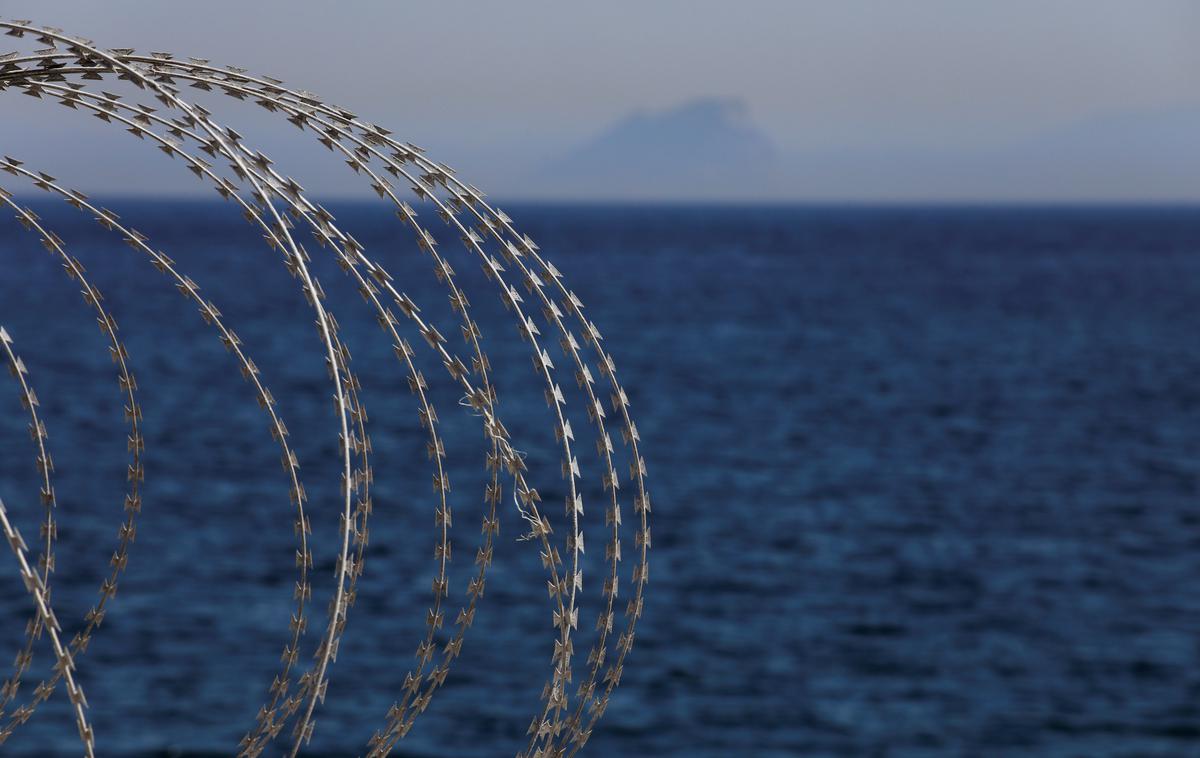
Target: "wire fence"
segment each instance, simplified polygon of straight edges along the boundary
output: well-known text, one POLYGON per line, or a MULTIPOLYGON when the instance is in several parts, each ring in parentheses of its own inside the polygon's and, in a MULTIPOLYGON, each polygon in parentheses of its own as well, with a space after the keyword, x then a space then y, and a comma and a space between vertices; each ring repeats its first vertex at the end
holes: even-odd
MULTIPOLYGON (((302 238, 308 235, 350 278, 391 343, 416 403, 431 463, 437 534, 433 596, 412 667, 364 752, 371 757, 389 755, 429 704, 458 658, 484 591, 508 486, 513 508, 523 523, 520 538, 539 550, 546 576, 556 638, 540 706, 532 718, 522 758, 574 755, 584 746, 622 676, 642 610, 651 540, 645 466, 628 400, 600 332, 557 268, 480 191, 387 130, 276 79, 165 53, 103 48, 58 30, 16 20, 0 22, 8 37, 31 48, 0 55, 0 91, 43 99, 111 124, 169 155, 240 210, 295 279, 312 312, 333 395, 340 472, 338 554, 329 608, 316 641, 308 636, 312 591, 311 508, 279 406, 260 371, 217 307, 165 252, 110 211, 52 177, 5 155, 0 168, 18 181, 61 199, 94 219, 145 258, 194 306, 229 351, 269 421, 295 511, 296 561, 295 605, 277 673, 238 749, 238 755, 257 756, 280 738, 293 756, 310 740, 366 562, 372 504, 372 449, 352 361, 302 238), (332 213, 308 198, 306 191, 212 112, 182 96, 191 89, 254 103, 310 135, 368 183, 412 233, 450 299, 466 349, 461 355, 375 256, 339 227, 332 213), (502 421, 492 370, 468 297, 457 282, 451 258, 477 261, 531 352, 533 368, 552 416, 566 495, 561 521, 541 499, 522 454, 502 421), (459 411, 475 415, 487 439, 485 509, 471 577, 455 613, 447 571, 452 555, 453 498, 438 413, 415 359, 414 341, 430 350, 462 393, 459 411), (575 650, 583 587, 585 471, 604 488, 605 569, 596 582, 602 593, 594 640, 585 656, 575 650), (569 416, 573 401, 586 409, 598 457, 593 465, 581 464, 569 416), (461 250, 445 252, 410 200, 461 240, 461 250), (633 506, 633 567, 622 572, 622 505, 633 506), (118 85, 135 90, 132 98, 99 88, 118 85), (558 342, 559 365, 550 353, 558 342)), ((85 697, 74 677, 75 664, 101 625, 131 554, 141 502, 143 439, 135 379, 115 321, 63 242, 7 187, 0 187, 0 200, 77 282, 108 340, 128 421, 128 483, 118 541, 97 601, 65 644, 49 598, 54 561, 56 503, 46 429, 29 375, 8 332, 0 328, 5 360, 19 383, 35 447, 44 509, 36 563, 29 563, 27 546, 0 506, 0 521, 35 607, 15 669, 0 690, 0 741, 7 739, 64 680, 86 756, 97 752, 85 697), (56 662, 53 676, 38 685, 29 701, 14 708, 20 683, 43 631, 48 632, 56 662)))

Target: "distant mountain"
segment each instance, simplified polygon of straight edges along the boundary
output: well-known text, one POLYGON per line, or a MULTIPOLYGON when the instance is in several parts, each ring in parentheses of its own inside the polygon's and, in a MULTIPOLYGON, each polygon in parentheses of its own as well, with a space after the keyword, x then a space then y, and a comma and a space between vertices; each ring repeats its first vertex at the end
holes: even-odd
POLYGON ((746 103, 738 98, 702 98, 662 112, 636 112, 619 121, 594 138, 545 165, 533 177, 539 186, 564 195, 585 197, 638 198, 668 197, 675 198, 749 196, 768 194, 763 185, 769 181, 778 159, 774 144, 752 123, 746 103))
POLYGON ((1104 113, 1000 143, 970 147, 923 143, 836 144, 787 152, 777 149, 752 121, 744 101, 733 98, 708 98, 691 101, 664 111, 632 113, 580 145, 563 150, 556 160, 541 163, 527 144, 491 151, 474 162, 478 167, 494 166, 488 185, 498 194, 527 199, 642 200, 789 200, 819 202, 1118 202, 1130 200, 1166 202, 1200 200, 1200 104, 1104 113))

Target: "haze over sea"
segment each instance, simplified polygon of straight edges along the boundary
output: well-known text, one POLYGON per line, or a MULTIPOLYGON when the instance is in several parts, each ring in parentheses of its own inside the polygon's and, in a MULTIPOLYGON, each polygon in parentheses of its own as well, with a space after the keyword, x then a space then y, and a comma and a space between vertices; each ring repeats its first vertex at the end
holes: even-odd
MULTIPOLYGON (((523 206, 505 207, 561 269, 604 334, 626 384, 644 444, 655 508, 649 601, 624 681, 588 747, 597 756, 1188 755, 1200 744, 1200 513, 1197 509, 1200 441, 1200 210, 1184 207, 523 206)), ((143 259, 70 207, 35 205, 85 265, 121 325, 144 404, 147 444, 145 506, 126 578, 102 629, 79 665, 103 756, 228 754, 251 722, 273 675, 292 606, 292 511, 267 428, 234 363, 194 311, 143 259)), ((315 249, 314 260, 359 370, 376 454, 375 513, 366 570, 315 733, 312 755, 357 755, 396 697, 424 624, 435 536, 428 464, 413 402, 390 345, 341 273, 315 249)), ((55 599, 69 634, 90 604, 114 541, 125 483, 122 408, 102 336, 57 263, 11 221, 1 232, 4 318, 41 398, 57 472, 60 530, 55 599)), ((337 478, 324 371, 299 289, 250 228, 226 205, 115 200, 105 202, 177 261, 234 325, 282 407, 311 497, 317 559, 315 608, 323 609, 331 576, 337 478)), ((551 656, 552 628, 540 562, 507 508, 492 576, 459 663, 399 754, 493 756, 519 749, 551 656)), ((502 414, 550 503, 562 481, 522 342, 498 323, 477 265, 450 256, 473 301, 499 378, 502 414)), ((447 432, 457 514, 451 600, 462 595, 482 513, 483 440, 442 372, 419 348, 447 432)), ((382 259, 446 335, 454 332, 444 294, 408 236, 381 206, 333 207, 344 226, 382 259)), ((37 534, 36 475, 23 415, 0 413, 0 483, 23 532, 37 534)), ((78 750, 55 697, 4 749, 13 756, 75 755, 78 750)), ((28 602, 12 571, 0 578, 0 650, 17 651, 28 602)), ((0 400, 16 408, 16 383, 2 382, 0 400)))

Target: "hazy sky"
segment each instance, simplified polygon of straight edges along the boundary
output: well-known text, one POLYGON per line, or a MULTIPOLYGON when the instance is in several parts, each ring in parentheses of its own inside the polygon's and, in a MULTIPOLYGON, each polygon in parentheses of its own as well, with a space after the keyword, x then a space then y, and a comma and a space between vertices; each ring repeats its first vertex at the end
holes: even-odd
MULTIPOLYGON (((106 45, 168 50, 272 74, 384 124, 469 175, 503 182, 503 167, 548 160, 635 109, 662 109, 702 95, 738 96, 747 101, 753 119, 803 175, 806 158, 816 158, 811 186, 798 179, 777 192, 814 198, 822 195, 875 197, 871 188, 885 185, 898 198, 936 195, 921 161, 944 166, 995 154, 1110 121, 1163 114, 1200 121, 1200 3, 1162 0, 1015 0, 827 1, 607 0, 601 3, 524 0, 501 2, 318 2, 314 0, 139 2, 127 0, 0 0, 0 14, 62 27, 106 45)), ((91 136, 91 128, 45 127, 45 114, 61 111, 6 92, 1 105, 0 151, 54 157, 71 134, 91 136)), ((1100 192, 1094 174, 1059 177, 1057 195, 1153 197, 1164 194, 1151 169, 1126 166, 1107 174, 1100 192)), ((1020 197, 1022 177, 992 178, 985 159, 964 181, 979 197, 1020 197)), ((114 159, 97 161, 90 179, 97 188, 118 175, 137 189, 140 175, 119 170, 114 159)), ((1110 144, 1079 160, 1105 162, 1110 144)), ((1171 191, 1186 195, 1189 185, 1182 179, 1171 191)))

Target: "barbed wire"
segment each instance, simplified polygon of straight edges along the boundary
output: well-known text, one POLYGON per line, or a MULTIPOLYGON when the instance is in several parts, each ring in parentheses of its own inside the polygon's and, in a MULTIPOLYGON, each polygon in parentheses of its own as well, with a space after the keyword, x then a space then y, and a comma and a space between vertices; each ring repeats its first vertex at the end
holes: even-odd
MULTIPOLYGON (((585 745, 620 680, 642 611, 651 541, 645 466, 626 394, 598 328, 584 315, 583 304, 530 238, 517 232, 510 217, 449 169, 382 128, 271 77, 158 52, 138 54, 130 48, 100 49, 92 42, 26 21, 0 21, 4 34, 42 47, 0 55, 0 92, 12 90, 94 116, 152 144, 235 204, 281 258, 311 307, 334 395, 341 501, 333 600, 310 668, 295 676, 311 598, 311 528, 298 462, 274 399, 238 338, 197 285, 143 235, 55 178, 5 156, 0 169, 88 213, 153 263, 194 304, 233 355, 271 422, 296 512, 296 604, 278 672, 253 725, 238 746, 239 755, 258 756, 290 725, 293 757, 309 741, 366 560, 373 471, 360 386, 307 250, 294 232, 306 228, 353 282, 391 342, 415 398, 434 474, 437 569, 423 635, 400 695, 365 748, 367 756, 387 756, 410 730, 457 660, 484 590, 499 524, 504 478, 510 478, 516 511, 527 527, 521 537, 540 549, 556 633, 549 676, 521 758, 574 755, 585 745), (254 103, 284 118, 342 157, 408 225, 448 295, 470 354, 468 365, 380 262, 339 226, 331 212, 308 199, 305 190, 204 107, 181 97, 182 86, 254 103), (395 185, 403 182, 416 200, 431 206, 496 289, 528 347, 552 417, 566 487, 564 560, 525 461, 501 420, 481 330, 446 254, 395 185), (472 577, 447 642, 435 642, 446 623, 453 522, 447 456, 427 381, 414 362, 415 351, 401 332, 404 322, 417 331, 463 394, 461 404, 480 420, 488 445, 483 525, 472 577), (595 437, 607 532, 601 609, 579 687, 570 693, 583 579, 583 476, 560 373, 544 343, 554 337, 571 368, 595 437), (615 638, 622 555, 622 496, 610 424, 620 427, 633 495, 636 561, 627 579, 631 594, 615 638), (158 102, 154 108, 93 87, 108 81, 126 81, 158 102), (614 418, 608 418, 594 371, 607 384, 614 418), (522 284, 533 301, 527 304, 514 282, 522 284)), ((12 733, 65 675, 86 755, 93 755, 96 745, 71 671, 101 621, 129 557, 141 495, 143 440, 133 378, 113 321, 58 237, 1 187, 0 198, 80 282, 112 344, 130 423, 130 485, 120 542, 97 603, 66 650, 54 638, 57 671, 0 731, 0 742, 12 733)), ((8 362, 20 380, 36 438, 45 512, 39 572, 27 579, 22 544, 0 508, 0 518, 37 606, 26 632, 27 651, 48 619, 55 527, 51 467, 35 397, 3 331, 8 362)), ((29 657, 24 653, 0 695, 0 715, 15 693, 29 657)))

